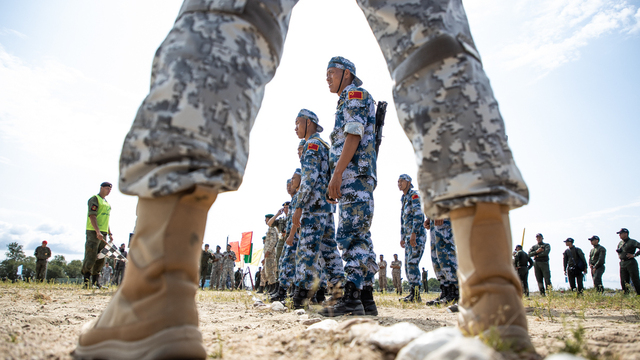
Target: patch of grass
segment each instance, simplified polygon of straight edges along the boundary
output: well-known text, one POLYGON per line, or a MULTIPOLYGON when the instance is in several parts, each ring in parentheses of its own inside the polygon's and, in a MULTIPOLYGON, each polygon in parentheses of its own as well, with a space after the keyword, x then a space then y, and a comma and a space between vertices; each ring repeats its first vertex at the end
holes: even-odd
POLYGON ((211 354, 208 357, 215 359, 219 359, 223 358, 224 354, 223 353, 223 341, 219 333, 217 333, 217 344, 218 346, 216 350, 211 354))

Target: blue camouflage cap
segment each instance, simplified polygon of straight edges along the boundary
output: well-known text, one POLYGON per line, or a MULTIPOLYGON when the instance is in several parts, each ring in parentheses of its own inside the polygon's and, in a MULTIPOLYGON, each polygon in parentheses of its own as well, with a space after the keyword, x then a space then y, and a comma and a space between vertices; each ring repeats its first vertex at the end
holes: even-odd
POLYGON ((336 68, 344 70, 348 70, 352 73, 354 77, 353 84, 356 86, 360 86, 364 83, 356 75, 356 68, 353 62, 345 58, 340 56, 332 57, 329 63, 327 69, 335 67, 336 68))
MULTIPOLYGON (((412 181, 412 180, 410 176, 406 174, 403 174, 399 176, 399 179, 401 179, 409 182, 410 184, 412 181)), ((413 184, 411 184, 412 189, 413 188, 413 184)))
POLYGON ((320 132, 319 133, 323 131, 323 127, 319 124, 319 120, 316 114, 313 112, 307 109, 301 109, 298 114, 297 117, 299 117, 310 120, 311 121, 317 125, 317 132, 320 132))

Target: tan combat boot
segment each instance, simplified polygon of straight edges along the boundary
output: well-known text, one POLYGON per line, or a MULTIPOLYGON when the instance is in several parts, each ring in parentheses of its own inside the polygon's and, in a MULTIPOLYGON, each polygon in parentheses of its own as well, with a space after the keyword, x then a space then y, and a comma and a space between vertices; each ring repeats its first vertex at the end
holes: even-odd
POLYGON ((458 275, 460 294, 458 321, 461 329, 471 335, 487 334, 492 328, 498 331, 502 340, 515 351, 536 352, 530 341, 527 329, 527 321, 521 297, 521 284, 512 264, 510 227, 508 215, 508 207, 490 203, 480 203, 475 206, 453 210, 450 214, 458 258, 458 275))
POLYGON ((199 260, 208 211, 218 195, 216 191, 204 186, 196 186, 194 191, 153 199, 139 199, 136 232, 133 238, 123 282, 99 319, 84 326, 76 349, 73 354, 76 359, 203 359, 207 356, 198 326, 198 317, 195 299, 197 289, 199 260))

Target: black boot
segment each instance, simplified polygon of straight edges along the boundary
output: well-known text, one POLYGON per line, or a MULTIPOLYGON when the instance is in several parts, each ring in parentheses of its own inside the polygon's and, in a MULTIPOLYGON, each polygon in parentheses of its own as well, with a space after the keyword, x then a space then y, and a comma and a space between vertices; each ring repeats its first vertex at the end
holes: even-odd
POLYGON ((84 279, 83 282, 83 288, 87 289, 90 288, 91 284, 91 275, 89 274, 83 274, 84 279))
POLYGON ((459 293, 458 286, 454 284, 455 285, 449 285, 448 288, 448 293, 444 300, 442 301, 445 303, 457 303, 459 300, 459 293))
POLYGON ((91 275, 91 281, 92 285, 98 288, 99 290, 101 287, 102 286, 98 283, 98 279, 99 275, 91 275))
POLYGON ((406 302, 421 302, 420 292, 419 291, 419 287, 414 287, 414 289, 410 291, 409 295, 404 298, 399 299, 399 301, 406 302))
POLYGON ((448 293, 448 287, 443 285, 440 285, 441 292, 439 297, 433 300, 429 301, 426 302, 426 305, 429 306, 433 306, 438 304, 444 299, 445 299, 448 293))
POLYGON ((373 286, 364 286, 361 295, 361 300, 365 313, 365 315, 376 316, 378 315, 378 311, 373 296, 373 286))
POLYGON ((259 286, 258 289, 257 293, 260 294, 262 294, 264 291, 264 286, 259 286))
POLYGON ((321 310, 318 314, 328 317, 333 317, 345 315, 365 315, 364 309, 360 297, 361 293, 352 282, 347 282, 344 291, 344 295, 339 299, 335 305, 326 307, 321 310))
POLYGON ((270 299, 271 302, 282 301, 283 301, 286 299, 287 293, 286 289, 283 287, 278 286, 278 292, 272 295, 270 299))
POLYGON ((280 287, 279 284, 279 282, 278 282, 274 284, 272 290, 269 295, 272 297, 278 295, 280 287))
POLYGON ((326 297, 325 296, 326 292, 326 288, 325 287, 321 287, 316 291, 315 298, 317 303, 321 304, 325 301, 326 297))
POLYGON ((307 306, 308 302, 309 294, 310 296, 311 291, 298 287, 297 286, 292 299, 293 301, 293 305, 294 309, 302 309, 307 306))

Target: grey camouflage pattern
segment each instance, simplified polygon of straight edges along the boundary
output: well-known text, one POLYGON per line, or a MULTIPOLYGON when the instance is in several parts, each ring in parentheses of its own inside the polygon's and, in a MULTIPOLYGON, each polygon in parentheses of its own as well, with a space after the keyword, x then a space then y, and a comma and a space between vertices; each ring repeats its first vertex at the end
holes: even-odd
MULTIPOLYGON (((163 196, 191 188, 195 184, 210 185, 221 191, 236 190, 241 182, 249 152, 249 134, 262 100, 265 86, 272 78, 279 63, 290 15, 296 0, 186 0, 173 28, 157 52, 154 60, 150 93, 141 105, 131 130, 125 139, 120 164, 120 188, 122 192, 143 197, 163 196)), ((414 147, 419 167, 419 185, 426 215, 438 218, 445 217, 451 209, 473 205, 478 202, 500 203, 514 208, 528 203, 528 190, 513 159, 498 106, 474 45, 461 0, 357 0, 379 43, 395 84, 393 93, 399 120, 414 147), (434 50, 421 57, 423 49, 434 49, 433 44, 441 38, 452 39, 462 51, 443 55, 434 50)))

